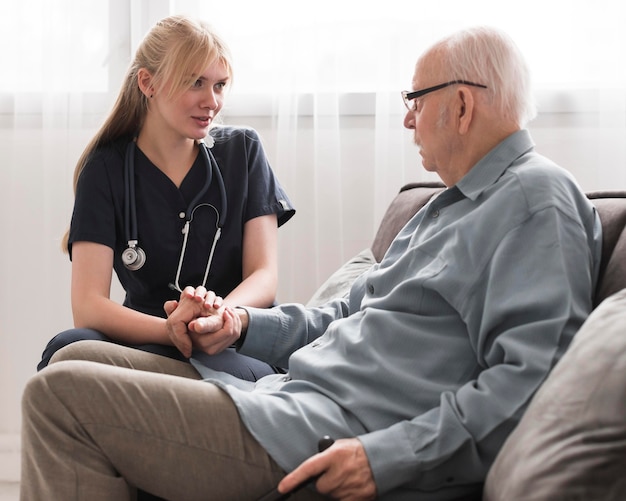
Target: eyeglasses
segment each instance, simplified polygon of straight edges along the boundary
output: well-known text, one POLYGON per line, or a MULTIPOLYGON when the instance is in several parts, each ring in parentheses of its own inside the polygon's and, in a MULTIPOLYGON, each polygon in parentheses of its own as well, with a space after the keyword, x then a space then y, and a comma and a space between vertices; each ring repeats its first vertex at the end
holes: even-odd
POLYGON ((461 84, 483 88, 487 88, 487 85, 479 84, 463 80, 454 80, 448 82, 423 89, 415 91, 402 91, 401 94, 406 108, 410 111, 415 111, 416 107, 415 99, 416 99, 434 91, 439 90, 448 86, 456 84, 461 84))

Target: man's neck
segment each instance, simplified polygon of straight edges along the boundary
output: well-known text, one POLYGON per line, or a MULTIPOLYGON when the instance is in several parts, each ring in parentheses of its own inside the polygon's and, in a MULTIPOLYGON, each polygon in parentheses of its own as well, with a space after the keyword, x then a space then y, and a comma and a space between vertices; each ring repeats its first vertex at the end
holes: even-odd
POLYGON ((451 163, 452 167, 445 176, 441 176, 442 182, 447 186, 452 186, 456 184, 483 158, 494 148, 512 134, 520 130, 518 126, 494 128, 491 130, 486 130, 481 133, 477 130, 473 137, 469 135, 462 140, 464 144, 456 159, 453 159, 451 163))

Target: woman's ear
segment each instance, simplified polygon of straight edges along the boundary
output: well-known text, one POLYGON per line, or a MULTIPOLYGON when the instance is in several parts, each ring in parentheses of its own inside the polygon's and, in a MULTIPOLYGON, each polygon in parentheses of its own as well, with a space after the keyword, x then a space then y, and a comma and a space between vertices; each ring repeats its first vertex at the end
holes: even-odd
POLYGON ((137 83, 142 93, 148 98, 153 97, 154 93, 154 88, 152 85, 152 76, 149 71, 144 68, 139 68, 137 75, 137 83))
POLYGON ((457 92, 458 102, 458 112, 457 116, 458 122, 459 134, 463 135, 467 133, 470 127, 472 121, 475 102, 473 95, 470 90, 462 87, 460 87, 457 92))

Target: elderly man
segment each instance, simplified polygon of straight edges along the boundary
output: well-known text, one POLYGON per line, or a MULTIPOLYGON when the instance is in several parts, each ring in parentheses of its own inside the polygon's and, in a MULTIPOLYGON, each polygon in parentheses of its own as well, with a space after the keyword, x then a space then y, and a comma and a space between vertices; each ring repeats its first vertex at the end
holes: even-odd
POLYGON ((186 289, 178 305, 167 304, 171 340, 188 356, 192 347, 212 354, 234 343, 244 353, 289 369, 288 374, 267 376, 256 383, 245 383, 221 373, 193 369, 191 365, 112 345, 77 343, 59 352, 50 366, 31 379, 24 394, 22 499, 129 499, 137 487, 168 499, 255 499, 276 487, 283 494, 314 477, 293 499, 320 499, 325 495, 340 499, 441 500, 477 496, 492 461, 531 399, 590 312, 600 256, 600 225, 595 211, 570 175, 536 152, 524 124, 533 114, 526 66, 514 44, 498 31, 480 28, 457 33, 433 45, 417 62, 412 91, 402 93, 407 109, 404 125, 413 131, 425 168, 438 174, 448 188, 416 214, 400 232, 382 261, 354 282, 349 295, 312 310, 291 303, 267 310, 227 307, 204 289, 186 289), (335 443, 318 454, 318 440, 328 434, 335 443))

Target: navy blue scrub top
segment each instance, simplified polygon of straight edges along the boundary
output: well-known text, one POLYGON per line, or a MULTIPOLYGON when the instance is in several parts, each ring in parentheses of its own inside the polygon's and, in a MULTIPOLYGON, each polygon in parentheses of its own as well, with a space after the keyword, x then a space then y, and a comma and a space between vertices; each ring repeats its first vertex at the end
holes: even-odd
MULTIPOLYGON (((126 248, 124 205, 124 157, 130 136, 98 149, 88 161, 78 181, 68 244, 71 259, 72 242, 87 241, 102 244, 114 249, 114 269, 126 293, 125 306, 152 315, 164 317, 163 304, 168 300, 179 298, 179 293, 168 286, 174 282, 183 240, 182 229, 186 220, 179 215, 186 212, 191 201, 202 188, 207 176, 206 164, 200 153, 179 188, 137 148, 135 155, 135 186, 138 244, 146 253, 146 263, 140 270, 130 271, 124 267, 120 256, 126 248)), ((259 136, 252 128, 218 126, 210 130, 215 142, 212 151, 223 177, 227 199, 227 216, 216 248, 206 287, 224 297, 242 281, 242 242, 244 224, 253 218, 276 213, 279 226, 288 221, 296 212, 273 172, 265 155, 259 136)), ((211 204, 214 208, 203 205, 194 211, 180 278, 180 287, 201 285, 216 230, 217 212, 223 207, 217 182, 213 180, 209 189, 198 204, 211 204)))

